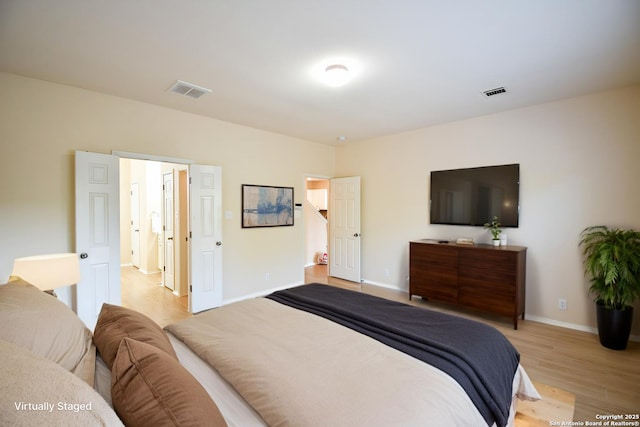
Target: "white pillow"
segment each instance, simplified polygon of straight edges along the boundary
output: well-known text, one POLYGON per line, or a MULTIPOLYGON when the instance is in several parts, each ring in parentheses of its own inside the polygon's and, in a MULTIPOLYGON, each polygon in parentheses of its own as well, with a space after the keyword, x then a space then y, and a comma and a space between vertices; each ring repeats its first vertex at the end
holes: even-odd
POLYGON ((27 350, 0 339, 0 418, 2 425, 21 426, 123 426, 117 415, 101 396, 86 383, 60 366, 27 350))
POLYGON ((93 344, 91 332, 72 310, 56 298, 21 280, 0 286, 0 339, 10 342, 33 352, 56 363, 86 381, 89 385, 93 386, 94 380, 96 350, 93 344))

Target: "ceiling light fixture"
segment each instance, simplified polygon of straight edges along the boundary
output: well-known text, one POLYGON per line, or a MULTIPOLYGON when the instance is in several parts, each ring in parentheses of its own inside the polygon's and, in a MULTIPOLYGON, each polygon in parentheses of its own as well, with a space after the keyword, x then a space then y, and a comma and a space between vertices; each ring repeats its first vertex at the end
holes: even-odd
POLYGON ((345 84, 349 81, 350 77, 348 68, 344 65, 340 64, 333 64, 325 67, 325 82, 330 86, 337 87, 341 86, 345 84))

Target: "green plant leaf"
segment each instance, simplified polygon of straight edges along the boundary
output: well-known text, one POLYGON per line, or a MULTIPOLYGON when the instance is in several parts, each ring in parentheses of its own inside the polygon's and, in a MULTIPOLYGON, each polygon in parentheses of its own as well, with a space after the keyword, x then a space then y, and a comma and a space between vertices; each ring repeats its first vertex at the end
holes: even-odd
POLYGON ((594 295, 596 300, 601 300, 607 308, 613 308, 620 309, 632 304, 640 295, 640 232, 632 230, 612 229, 602 225, 587 227, 581 232, 579 245, 583 250, 585 274, 590 280, 589 292, 594 295))

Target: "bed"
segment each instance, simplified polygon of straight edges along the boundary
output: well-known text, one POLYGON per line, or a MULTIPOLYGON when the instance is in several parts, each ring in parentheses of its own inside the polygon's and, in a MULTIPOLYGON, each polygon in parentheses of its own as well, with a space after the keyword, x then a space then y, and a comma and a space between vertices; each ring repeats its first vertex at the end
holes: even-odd
MULTIPOLYGON (((487 325, 317 283, 280 291, 263 298, 250 299, 205 312, 162 329, 146 317, 130 309, 104 304, 94 334, 87 330, 65 305, 24 282, 0 286, 0 323, 24 324, 26 318, 54 319, 48 306, 55 306, 74 327, 63 326, 62 320, 34 323, 32 330, 7 333, 3 325, 0 335, 0 358, 22 362, 24 354, 7 359, 7 354, 28 351, 32 358, 62 377, 55 382, 73 384, 71 389, 84 393, 79 397, 55 396, 61 387, 43 388, 35 379, 23 380, 14 367, 3 367, 0 395, 0 417, 17 425, 56 424, 53 416, 61 416, 65 425, 85 416, 77 425, 179 425, 280 426, 497 425, 513 425, 515 399, 538 400, 539 396, 519 363, 518 354, 501 334, 487 325), (72 361, 64 360, 26 338, 31 334, 56 336, 55 328, 75 331, 73 340, 63 345, 80 345, 72 361), (72 409, 56 408, 50 412, 17 407, 15 402, 35 405, 39 402, 66 403, 72 409), (435 332, 429 336, 421 333, 427 324, 435 332)), ((61 353, 62 340, 58 337, 49 343, 61 353)), ((23 370, 35 372, 30 363, 23 370)))

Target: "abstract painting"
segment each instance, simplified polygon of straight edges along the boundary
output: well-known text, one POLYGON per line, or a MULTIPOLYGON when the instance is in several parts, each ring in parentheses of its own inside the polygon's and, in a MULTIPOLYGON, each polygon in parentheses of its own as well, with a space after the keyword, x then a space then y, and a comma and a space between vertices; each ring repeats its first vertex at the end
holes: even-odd
POLYGON ((242 228, 285 226, 294 226, 294 218, 293 187, 283 187, 250 185, 242 184, 242 228))

